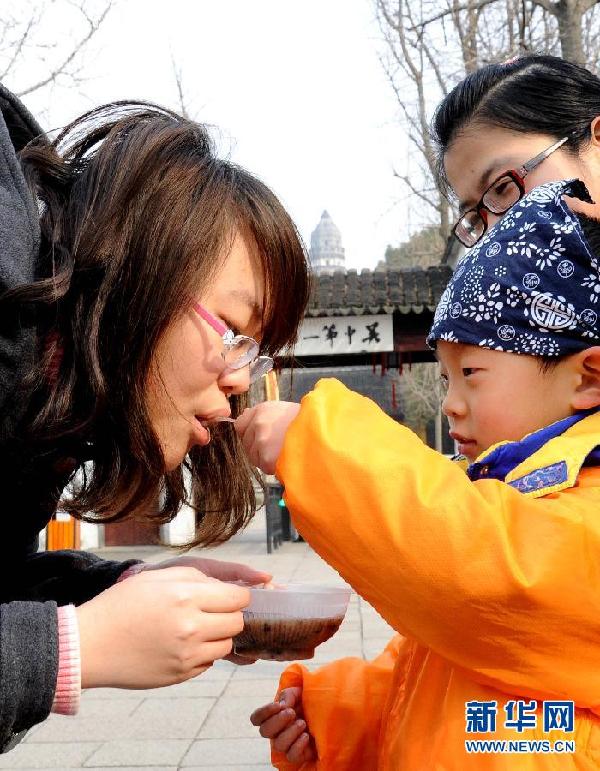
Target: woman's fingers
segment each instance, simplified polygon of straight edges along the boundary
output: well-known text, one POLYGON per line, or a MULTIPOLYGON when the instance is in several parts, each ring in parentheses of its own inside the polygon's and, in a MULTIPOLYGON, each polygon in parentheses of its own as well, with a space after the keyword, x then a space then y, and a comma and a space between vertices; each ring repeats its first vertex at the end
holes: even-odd
POLYGON ((220 562, 216 560, 203 560, 204 563, 217 563, 212 565, 204 567, 200 566, 200 570, 223 581, 237 581, 252 585, 261 584, 270 582, 273 575, 265 571, 261 571, 240 563, 230 562, 220 562))
POLYGON ((197 626, 197 633, 203 640, 216 640, 234 637, 242 631, 244 627, 243 613, 240 611, 228 613, 214 612, 205 612, 199 620, 197 626))
POLYGON ((250 594, 247 587, 226 582, 207 576, 199 570, 188 565, 176 565, 155 569, 145 570, 127 579, 127 583, 138 582, 151 582, 155 584, 159 582, 178 587, 180 601, 195 599, 195 605, 206 612, 227 613, 238 611, 247 606, 250 601, 250 594))
POLYGON ((186 674, 184 680, 194 676, 193 671, 199 668, 211 665, 216 660, 224 658, 231 652, 233 642, 229 639, 211 640, 202 642, 190 653, 190 657, 186 662, 185 670, 186 674))
POLYGON ((183 566, 196 569, 206 576, 226 582, 240 582, 249 585, 253 585, 270 582, 273 575, 265 571, 257 570, 244 564, 200 557, 189 554, 157 564, 156 568, 165 568, 173 566, 183 566))
POLYGON ((250 594, 248 588, 222 582, 216 581, 213 583, 204 583, 196 589, 197 599, 197 607, 208 613, 233 613, 242 609, 248 605, 250 601, 250 594))

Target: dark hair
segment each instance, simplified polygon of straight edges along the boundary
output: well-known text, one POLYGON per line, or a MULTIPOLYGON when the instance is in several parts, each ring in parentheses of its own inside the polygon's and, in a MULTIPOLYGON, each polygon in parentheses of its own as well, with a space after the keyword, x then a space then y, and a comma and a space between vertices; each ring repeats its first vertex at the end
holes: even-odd
MULTIPOLYGON (((272 355, 294 341, 308 297, 309 281, 305 249, 293 223, 276 196, 257 178, 228 160, 217 157, 207 128, 147 102, 121 102, 98 108, 72 123, 51 143, 44 141, 28 146, 20 156, 25 174, 41 205, 43 275, 39 280, 3 299, 37 309, 40 348, 39 367, 30 380, 30 407, 25 425, 32 451, 43 455, 58 447, 80 467, 91 456, 93 463, 73 497, 63 507, 77 518, 108 522, 152 510, 157 521, 169 521, 188 497, 184 483, 184 465, 191 472, 193 499, 200 501, 197 543, 216 543, 228 538, 251 519, 255 506, 252 472, 234 431, 217 428, 207 448, 195 448, 177 470, 166 472, 159 442, 151 427, 146 406, 146 384, 156 347, 163 334, 186 310, 185 299, 206 288, 238 231, 249 240, 266 280, 261 351, 272 355), (158 492, 163 492, 161 510, 155 512, 158 492)), ((245 399, 231 398, 232 414, 239 413, 245 399)))
POLYGON ((447 95, 437 108, 432 121, 431 131, 439 152, 438 172, 441 180, 445 182, 443 157, 462 130, 473 124, 483 124, 501 127, 515 132, 544 134, 559 139, 568 135, 569 139, 564 148, 576 153, 590 138, 590 125, 593 119, 600 114, 600 79, 586 68, 559 58, 545 55, 529 55, 520 57, 508 63, 487 65, 468 75, 447 95))

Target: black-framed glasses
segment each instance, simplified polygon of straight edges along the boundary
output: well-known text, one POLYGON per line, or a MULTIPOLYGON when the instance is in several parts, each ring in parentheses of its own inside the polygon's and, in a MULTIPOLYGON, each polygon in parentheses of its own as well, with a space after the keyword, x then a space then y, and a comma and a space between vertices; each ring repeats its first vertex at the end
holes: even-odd
POLYGON ((569 137, 564 137, 556 142, 516 169, 507 170, 492 182, 482 196, 476 206, 464 212, 453 228, 453 232, 457 239, 465 246, 469 248, 475 245, 484 235, 488 227, 488 212, 497 215, 503 215, 523 197, 525 193, 524 180, 528 173, 537 167, 550 155, 568 141, 569 137))

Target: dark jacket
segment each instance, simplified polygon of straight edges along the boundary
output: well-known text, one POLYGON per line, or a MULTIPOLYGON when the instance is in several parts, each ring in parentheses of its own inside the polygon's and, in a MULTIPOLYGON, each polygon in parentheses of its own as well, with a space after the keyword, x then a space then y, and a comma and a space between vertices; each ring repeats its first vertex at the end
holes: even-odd
MULTIPOLYGON (((5 751, 13 746, 19 733, 48 717, 54 696, 58 666, 57 605, 85 602, 112 584, 133 561, 119 563, 102 560, 91 554, 69 551, 38 553, 38 535, 54 513, 67 476, 55 470, 56 457, 32 461, 20 448, 17 425, 24 409, 18 389, 24 375, 33 364, 35 352, 35 320, 0 305, 0 510, 3 553, 0 565, 0 750, 5 751)), ((16 97, 0 85, 0 296, 7 290, 32 282, 40 275, 39 256, 40 233, 37 203, 28 190, 16 153, 32 138, 42 133, 40 127, 16 97)))

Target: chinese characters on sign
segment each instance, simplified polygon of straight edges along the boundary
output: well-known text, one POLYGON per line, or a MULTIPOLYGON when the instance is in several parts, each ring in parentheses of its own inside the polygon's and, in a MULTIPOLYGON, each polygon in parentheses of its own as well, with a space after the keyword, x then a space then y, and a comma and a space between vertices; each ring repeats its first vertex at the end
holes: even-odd
POLYGON ((302 325, 294 351, 296 356, 342 354, 372 352, 393 352, 393 319, 391 315, 366 315, 360 316, 305 318, 302 325))

